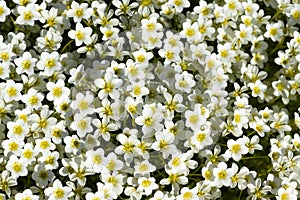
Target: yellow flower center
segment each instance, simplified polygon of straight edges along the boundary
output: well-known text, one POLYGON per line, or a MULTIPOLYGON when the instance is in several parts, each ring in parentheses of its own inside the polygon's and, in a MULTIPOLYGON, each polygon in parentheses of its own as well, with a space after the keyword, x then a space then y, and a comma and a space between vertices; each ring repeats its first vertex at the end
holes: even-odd
POLYGON ((143 62, 147 59, 146 58, 144 55, 138 55, 137 57, 137 61, 142 63, 143 62))
POLYGON ((241 148, 240 144, 234 144, 233 146, 232 144, 231 150, 233 153, 237 153, 240 152, 241 148))
POLYGON ((64 190, 60 188, 56 188, 53 192, 54 197, 58 199, 62 199, 63 198, 65 194, 64 190))
POLYGON ((41 140, 40 147, 43 149, 47 149, 50 145, 48 141, 47 140, 43 140, 42 142, 41 140))
POLYGON ((1 52, 0 54, 0 58, 4 61, 8 61, 10 57, 8 52, 1 52))
POLYGON ((30 60, 24 60, 22 63, 22 68, 25 69, 29 69, 31 65, 31 64, 30 60))
POLYGON ((193 115, 191 116, 190 116, 189 120, 191 124, 197 124, 198 120, 198 115, 193 115))
POLYGON ((55 66, 56 64, 56 63, 55 59, 51 58, 52 59, 47 59, 46 63, 45 64, 46 67, 51 68, 55 66))
POLYGON ((19 145, 18 143, 13 141, 13 143, 12 141, 9 145, 9 150, 14 151, 16 151, 18 149, 19 145))
POLYGON ((276 35, 278 31, 277 32, 277 28, 271 28, 270 31, 269 31, 271 36, 275 36, 276 35))
POLYGON ((78 108, 81 110, 86 110, 88 107, 88 102, 84 100, 81 100, 78 105, 78 108))
POLYGON ((74 13, 78 18, 83 16, 83 12, 84 14, 83 9, 79 8, 77 9, 76 9, 74 13))
POLYGON ((37 96, 31 96, 29 99, 29 103, 32 105, 36 105, 37 104, 39 100, 37 96))
POLYGON ((93 163, 96 164, 101 164, 102 160, 102 159, 101 155, 94 155, 93 158, 93 163))
POLYGON ((144 122, 146 126, 148 126, 152 125, 153 121, 153 119, 149 117, 145 119, 144 122))
POLYGON ((32 19, 33 15, 31 11, 27 11, 25 12, 24 12, 23 16, 24 20, 28 20, 27 21, 32 19))
POLYGON ((189 28, 187 29, 185 34, 189 37, 191 37, 195 35, 195 30, 191 28, 189 28))
POLYGON ((225 179, 227 175, 227 173, 224 169, 220 171, 217 175, 219 179, 225 179))
POLYGON ((182 0, 174 0, 174 4, 177 6, 179 6, 183 4, 182 0))
POLYGON ((23 157, 27 159, 28 159, 32 158, 33 154, 33 152, 29 149, 25 150, 23 153, 23 157))
POLYGON ((19 125, 15 125, 17 126, 14 126, 13 130, 14 134, 19 135, 21 135, 23 131, 23 128, 19 125))
POLYGON ((150 186, 151 185, 151 181, 149 180, 143 180, 142 182, 142 186, 145 188, 150 186))
POLYGON ((203 142, 206 138, 206 134, 204 133, 199 133, 196 138, 198 142, 203 142))
POLYGON ((72 139, 71 142, 71 147, 76 148, 78 148, 80 146, 80 142, 76 139, 72 139))
POLYGON ((60 97, 62 94, 62 88, 60 87, 54 87, 52 91, 54 97, 60 97))
POLYGON ((48 124, 46 119, 40 119, 38 123, 41 128, 46 128, 48 124))
POLYGON ((17 89, 14 87, 9 87, 7 90, 7 94, 11 97, 18 95, 17 94, 17 89))
POLYGON ((82 120, 79 121, 78 126, 79 128, 83 130, 87 128, 87 122, 86 121, 82 119, 82 120))
POLYGON ((15 162, 12 164, 12 169, 16 172, 20 172, 22 170, 22 166, 21 163, 15 162))
POLYGON ((54 130, 53 128, 52 135, 57 138, 61 137, 62 133, 61 129, 57 128, 55 128, 54 130))

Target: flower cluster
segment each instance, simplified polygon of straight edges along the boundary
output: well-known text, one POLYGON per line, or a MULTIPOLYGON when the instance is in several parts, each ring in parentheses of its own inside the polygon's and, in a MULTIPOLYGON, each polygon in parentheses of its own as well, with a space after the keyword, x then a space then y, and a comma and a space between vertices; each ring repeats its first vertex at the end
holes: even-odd
POLYGON ((300 17, 300 2, 296 0, 228 0, 222 1, 168 0, 114 0, 107 2, 100 0, 73 1, 69 0, 0 0, 0 199, 34 200, 39 199, 61 200, 68 199, 108 200, 117 199, 185 200, 230 199, 268 200, 272 199, 283 200, 300 198, 300 137, 297 132, 300 128, 300 35, 299 31, 300 17))

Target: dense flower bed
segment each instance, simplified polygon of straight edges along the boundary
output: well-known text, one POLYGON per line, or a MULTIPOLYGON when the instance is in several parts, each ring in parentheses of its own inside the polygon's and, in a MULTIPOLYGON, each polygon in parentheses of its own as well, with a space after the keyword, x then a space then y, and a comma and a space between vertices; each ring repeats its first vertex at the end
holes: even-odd
POLYGON ((300 128, 300 35, 299 31, 300 17, 300 0, 227 0, 223 1, 187 0, 140 0, 136 1, 122 0, 105 1, 79 0, 0 0, 0 174, 0 199, 32 200, 41 199, 59 200, 66 199, 85 199, 89 200, 112 199, 191 200, 202 199, 264 199, 291 200, 299 198, 300 178, 300 138, 298 132, 300 128))

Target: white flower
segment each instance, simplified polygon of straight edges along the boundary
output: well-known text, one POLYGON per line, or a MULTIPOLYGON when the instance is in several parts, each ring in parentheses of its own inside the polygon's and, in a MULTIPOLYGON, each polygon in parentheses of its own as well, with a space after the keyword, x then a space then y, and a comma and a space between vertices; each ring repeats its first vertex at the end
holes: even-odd
POLYGON ((24 141, 23 140, 19 140, 13 137, 14 138, 10 138, 7 140, 2 141, 1 145, 4 150, 4 156, 7 156, 13 154, 19 156, 21 155, 22 150, 21 150, 24 145, 24 141))
POLYGON ((14 178, 18 178, 20 176, 27 176, 28 174, 27 165, 27 161, 23 158, 18 159, 15 155, 11 155, 6 165, 6 169, 11 172, 11 176, 14 178))
POLYGON ((27 108, 31 109, 31 110, 35 109, 36 110, 42 107, 42 102, 44 98, 44 95, 33 88, 30 88, 27 93, 28 94, 25 94, 21 100, 26 104, 27 108))
POLYGON ((112 191, 113 191, 118 194, 118 195, 122 193, 123 189, 124 179, 124 175, 120 174, 119 175, 116 171, 111 174, 109 173, 101 173, 101 179, 105 185, 106 184, 107 184, 111 186, 112 191))
POLYGON ((48 76, 52 76, 55 71, 59 71, 60 70, 62 66, 60 62, 59 61, 59 56, 60 56, 58 52, 52 52, 51 54, 46 52, 42 52, 41 54, 41 58, 39 62, 37 64, 37 68, 40 70, 44 70, 45 75, 48 76))
POLYGON ((115 75, 113 70, 109 68, 111 70, 106 70, 106 74, 105 72, 104 78, 99 78, 94 81, 96 87, 100 88, 100 90, 98 94, 98 96, 101 100, 106 98, 109 96, 114 99, 118 99, 120 95, 118 88, 122 85, 123 81, 120 79, 116 78, 116 75, 115 75))
POLYGON ((141 174, 143 176, 147 174, 148 175, 150 175, 150 173, 155 171, 156 169, 157 168, 148 161, 149 160, 145 160, 135 165, 134 168, 135 169, 134 174, 141 174))
POLYGON ((98 119, 93 119, 92 121, 93 125, 97 127, 97 131, 96 129, 95 134, 97 136, 102 136, 102 137, 105 141, 109 141, 110 139, 110 131, 114 131, 118 130, 118 126, 107 119, 109 118, 103 118, 103 120, 101 121, 98 119))
POLYGON ((168 3, 170 3, 170 5, 174 6, 174 7, 178 13, 181 13, 182 12, 184 8, 186 8, 190 7, 190 3, 189 0, 172 0, 168 3))
POLYGON ((191 138, 191 143, 193 146, 194 144, 197 149, 198 152, 207 146, 211 145, 213 142, 211 135, 210 127, 207 127, 207 128, 203 130, 201 129, 196 130, 195 129, 194 134, 191 138))
POLYGON ((64 139, 64 143, 66 144, 65 148, 65 152, 68 153, 73 153, 75 155, 80 152, 80 151, 83 147, 83 141, 79 139, 77 135, 74 135, 70 136, 66 136, 64 139))
POLYGON ((52 143, 50 138, 44 138, 42 139, 37 139, 36 142, 35 148, 34 150, 38 152, 40 152, 44 155, 48 154, 51 151, 55 150, 56 146, 52 143))
POLYGON ((215 182, 216 186, 216 187, 221 188, 219 187, 225 186, 229 186, 231 182, 231 178, 234 174, 233 169, 229 168, 227 168, 227 164, 224 162, 220 162, 217 166, 217 167, 213 169, 213 174, 215 178, 214 184, 215 182))
POLYGON ((297 198, 297 193, 298 193, 297 191, 292 189, 290 188, 284 189, 286 188, 279 188, 278 191, 278 193, 276 197, 277 200, 285 200, 283 199, 296 200, 297 198), (296 191, 296 193, 294 192, 296 191))
POLYGON ((54 173, 50 170, 45 168, 45 165, 41 164, 36 164, 38 165, 35 165, 32 176, 32 179, 36 181, 37 186, 42 187, 46 187, 50 181, 51 181, 55 178, 54 173))
POLYGON ((23 74, 24 72, 30 75, 34 74, 34 68, 35 64, 37 61, 37 59, 32 57, 31 53, 29 52, 24 52, 22 56, 23 57, 17 58, 14 61, 17 66, 16 71, 19 74, 23 74))
POLYGON ((254 129, 261 137, 264 137, 265 133, 270 131, 270 127, 267 125, 265 123, 262 119, 260 119, 256 116, 253 118, 256 120, 249 123, 250 128, 254 129))
POLYGON ((87 133, 91 133, 93 130, 92 126, 91 125, 91 117, 86 117, 80 114, 76 113, 74 117, 74 121, 72 122, 70 127, 72 130, 77 131, 77 135, 81 138, 86 136, 87 133))
POLYGON ((192 89, 196 84, 196 83, 192 74, 191 74, 186 71, 185 71, 180 74, 176 74, 175 77, 176 82, 175 83, 175 88, 183 92, 190 93, 192 89))
POLYGON ((155 136, 156 141, 151 146, 154 150, 162 152, 162 155, 165 160, 169 155, 177 152, 177 149, 175 145, 173 144, 174 140, 174 135, 166 133, 157 132, 156 131, 155 136))
POLYGON ((7 134, 7 137, 10 138, 15 138, 19 140, 23 140, 27 135, 29 132, 29 128, 27 124, 22 120, 18 120, 15 122, 9 122, 7 123, 7 127, 9 130, 7 134))
POLYGON ((145 73, 144 71, 147 66, 145 65, 136 64, 132 59, 128 59, 126 62, 125 74, 128 78, 130 82, 133 81, 137 80, 135 79, 144 80, 145 78, 145 73))
POLYGON ((183 37, 186 38, 187 38, 188 42, 190 42, 190 43, 200 37, 201 38, 200 36, 199 27, 197 22, 194 22, 192 25, 190 21, 187 21, 182 24, 183 28, 184 29, 180 32, 183 37))
POLYGON ((144 191, 147 197, 148 196, 152 193, 152 191, 157 189, 159 187, 158 184, 155 183, 155 178, 152 177, 148 178, 144 177, 140 177, 138 180, 139 187, 138 185, 137 191, 144 191))
POLYGON ((49 81, 46 85, 46 87, 49 92, 46 97, 49 101, 60 101, 65 99, 69 97, 70 93, 70 89, 66 87, 65 86, 65 82, 61 79, 59 79, 56 83, 50 82, 49 81))
POLYGON ((5 22, 6 18, 6 16, 10 14, 11 12, 9 8, 7 6, 5 1, 1 0, 0 3, 0 22, 5 22))
POLYGON ((230 63, 232 59, 235 55, 236 54, 234 50, 231 50, 232 46, 232 44, 228 43, 223 44, 225 45, 220 44, 219 43, 217 47, 218 49, 218 53, 219 51, 218 55, 220 59, 221 60, 228 64, 230 63))
POLYGON ((104 40, 104 41, 117 37, 115 36, 119 33, 119 29, 118 28, 114 28, 113 26, 102 27, 101 25, 100 30, 103 35, 102 40, 104 40))
POLYGON ((183 187, 180 192, 180 194, 181 195, 177 196, 176 200, 199 200, 199 198, 197 194, 196 190, 192 190, 187 187, 183 187))
POLYGON ((99 173, 102 171, 103 167, 107 164, 107 160, 104 156, 104 150, 100 148, 96 150, 90 150, 86 152, 86 156, 87 158, 85 162, 86 167, 88 168, 92 168, 94 172, 99 173))
POLYGON ((145 52, 147 51, 143 48, 139 49, 141 50, 135 51, 131 54, 135 57, 134 58, 135 62, 142 65, 146 65, 150 62, 148 61, 153 58, 153 53, 151 52, 145 52))
POLYGON ((17 101, 21 99, 22 97, 22 96, 21 92, 23 88, 23 84, 21 83, 16 83, 12 80, 7 80, 5 90, 5 94, 4 98, 6 102, 9 102, 14 100, 17 101))
POLYGON ((158 23, 157 21, 157 17, 156 17, 153 16, 148 19, 142 19, 141 22, 141 27, 143 31, 142 30, 143 36, 143 37, 147 37, 147 38, 153 34, 154 34, 158 31, 162 30, 163 27, 162 24, 158 23))
POLYGON ((84 116, 91 114, 93 114, 95 111, 93 106, 94 96, 90 93, 86 93, 85 95, 82 93, 78 93, 77 95, 76 93, 76 97, 75 101, 72 101, 71 106, 74 109, 72 110, 76 110, 78 109, 80 114, 84 116))
POLYGON ((141 97, 149 94, 149 90, 145 85, 145 81, 141 80, 137 82, 131 82, 131 84, 132 85, 128 86, 127 90, 131 90, 130 95, 135 98, 141 98, 141 97))
POLYGON ((24 190, 22 193, 18 193, 15 195, 15 199, 26 200, 39 200, 39 196, 35 195, 33 195, 32 191, 29 189, 24 190))
POLYGON ((49 200, 65 200, 69 199, 72 189, 66 186, 63 186, 60 180, 56 179, 53 183, 53 186, 51 187, 46 188, 44 191, 45 195, 47 196, 49 200))
POLYGON ((144 108, 142 112, 142 116, 138 116, 135 120, 135 121, 138 125, 142 126, 142 130, 145 135, 149 135, 152 131, 158 131, 162 130, 163 126, 160 122, 163 120, 163 116, 161 113, 161 112, 154 110, 150 107, 144 107, 144 108))
POLYGON ((19 6, 18 5, 17 10, 19 14, 19 15, 16 20, 16 23, 22 25, 27 25, 34 26, 35 20, 38 20, 40 18, 40 14, 37 12, 36 8, 36 4, 29 4, 25 6, 19 6))
POLYGON ((67 12, 67 16, 70 17, 72 17, 74 22, 77 23, 82 21, 82 19, 89 19, 91 17, 92 13, 92 9, 90 8, 88 8, 88 4, 86 3, 84 3, 80 4, 75 1, 73 1, 71 5, 71 10, 70 8, 67 12))
POLYGON ((244 155, 248 153, 248 149, 245 144, 243 139, 241 138, 240 138, 235 141, 231 139, 227 141, 227 145, 228 149, 225 153, 225 156, 229 158, 233 158, 233 160, 238 161, 242 158, 242 155, 244 155))
POLYGON ((117 134, 117 140, 122 144, 116 148, 115 147, 115 152, 118 154, 124 154, 124 157, 125 161, 130 162, 128 163, 132 162, 134 156, 138 155, 140 151, 139 150, 137 147, 140 143, 140 142, 135 135, 130 135, 128 138, 127 136, 123 134, 119 134, 118 136, 117 134))
POLYGON ((283 36, 283 30, 284 26, 282 21, 278 21, 277 23, 268 23, 266 26, 267 32, 265 32, 264 36, 268 38, 272 38, 271 39, 273 42, 280 41, 282 36, 283 36))
POLYGON ((76 26, 76 30, 71 30, 68 32, 68 36, 72 39, 75 39, 75 42, 76 46, 79 46, 83 44, 90 44, 92 40, 91 37, 92 32, 92 28, 88 27, 82 27, 84 26, 80 23, 77 23, 76 26))
POLYGON ((259 137, 256 135, 252 137, 251 140, 246 136, 243 136, 244 143, 246 147, 247 147, 250 154, 253 154, 255 150, 263 150, 262 144, 261 146, 259 143, 259 137))
POLYGON ((209 117, 210 113, 209 110, 200 104, 198 104, 198 103, 194 105, 194 109, 193 111, 189 110, 188 109, 185 113, 186 122, 186 126, 191 128, 193 130, 199 130, 200 126, 204 124, 208 120, 205 120, 209 117))
POLYGON ((266 90, 267 90, 267 86, 260 81, 261 80, 256 80, 255 83, 249 83, 248 85, 252 91, 252 96, 255 97, 260 97, 260 99, 264 99, 266 90))
POLYGON ((27 160, 28 164, 32 164, 35 160, 36 155, 40 152, 35 151, 33 145, 30 143, 26 143, 22 150, 21 157, 21 158, 25 158, 27 160))

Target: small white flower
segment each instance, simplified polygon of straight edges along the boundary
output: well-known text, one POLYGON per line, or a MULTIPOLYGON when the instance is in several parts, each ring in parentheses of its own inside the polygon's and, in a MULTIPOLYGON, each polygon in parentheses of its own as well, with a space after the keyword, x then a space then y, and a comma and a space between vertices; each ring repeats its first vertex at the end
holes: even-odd
POLYGON ((51 187, 46 188, 44 191, 45 195, 47 196, 49 200, 65 200, 69 199, 72 189, 66 186, 63 186, 60 180, 56 179, 53 183, 53 186, 51 187))
POLYGON ((25 6, 19 6, 18 5, 17 10, 19 14, 19 15, 16 20, 16 23, 22 25, 27 25, 34 26, 35 21, 39 19, 40 18, 40 14, 37 12, 36 8, 36 4, 29 4, 25 6))
POLYGON ((72 122, 70 127, 72 130, 77 131, 77 135, 81 138, 86 136, 87 133, 91 133, 93 130, 92 126, 91 125, 91 117, 86 117, 80 114, 76 113, 74 117, 74 121, 72 122))
POLYGON ((15 155, 11 155, 6 165, 6 169, 11 172, 11 176, 15 178, 18 178, 20 176, 27 176, 28 174, 27 165, 27 161, 23 158, 18 159, 15 155))
POLYGON ((17 66, 16 71, 19 74, 23 74, 24 72, 30 75, 34 74, 34 68, 35 64, 37 61, 37 59, 32 57, 31 53, 29 52, 24 52, 22 56, 23 57, 17 58, 14 61, 17 66))
POLYGON ((32 191, 29 189, 24 190, 22 193, 18 193, 15 195, 15 199, 26 200, 39 200, 39 196, 35 195, 33 195, 32 191))
POLYGON ((139 187, 138 185, 137 191, 144 191, 147 197, 148 196, 152 193, 152 191, 157 189, 159 187, 158 184, 155 183, 155 178, 152 177, 148 178, 144 177, 140 177, 138 180, 139 187))
POLYGON ((65 86, 65 82, 61 79, 59 79, 56 83, 50 82, 49 81, 46 85, 46 87, 49 92, 46 97, 49 101, 60 101, 64 100, 64 99, 69 97, 70 93, 70 89, 66 87, 65 86))
POLYGON ((62 66, 60 62, 59 61, 59 56, 60 56, 58 52, 46 53, 48 52, 42 52, 41 54, 41 58, 39 62, 37 64, 37 68, 40 70, 44 70, 45 75, 49 76, 53 75, 54 72, 60 70, 62 66))
POLYGON ((1 0, 0 3, 0 22, 5 22, 6 18, 6 16, 10 14, 11 12, 9 8, 7 6, 5 1, 3 0, 1 0))
POLYGON ((83 44, 90 44, 92 40, 91 36, 92 32, 92 28, 88 27, 82 27, 84 26, 80 23, 78 23, 76 24, 76 28, 75 30, 71 30, 68 32, 68 36, 72 39, 75 39, 75 42, 76 46, 79 46, 83 44))
POLYGON ((227 141, 227 145, 228 149, 225 153, 225 156, 229 158, 231 157, 232 158, 236 161, 239 161, 242 157, 242 155, 244 155, 248 153, 248 149, 245 144, 243 139, 241 138, 240 138, 235 141, 231 139, 227 141))
POLYGON ((68 17, 72 17, 74 22, 77 23, 82 21, 82 19, 89 19, 91 17, 92 13, 92 9, 90 8, 88 8, 88 4, 86 3, 84 3, 80 4, 75 1, 72 1, 71 7, 72 8, 67 11, 67 15, 68 17))
POLYGON ((22 96, 21 92, 23 88, 23 84, 21 83, 16 83, 12 80, 7 80, 5 90, 5 94, 4 98, 6 102, 9 102, 14 100, 17 101, 21 99, 22 97, 22 96))
POLYGON ((196 84, 196 83, 192 74, 191 74, 186 71, 185 71, 180 74, 176 74, 175 77, 176 82, 175 83, 175 88, 183 92, 190 93, 192 89, 196 84))
POLYGON ((233 170, 231 168, 227 168, 227 164, 224 162, 220 162, 217 166, 217 167, 213 169, 213 174, 215 178, 215 181, 214 181, 217 187, 219 188, 223 186, 229 186, 231 181, 231 178, 234 174, 233 170))

